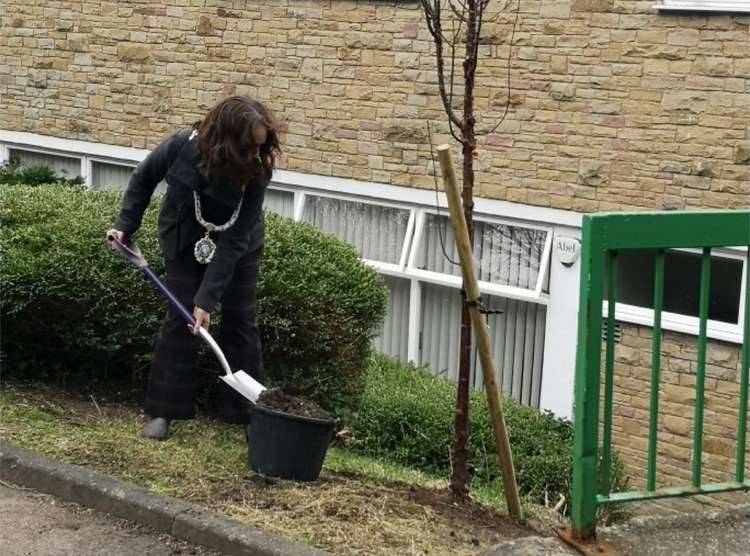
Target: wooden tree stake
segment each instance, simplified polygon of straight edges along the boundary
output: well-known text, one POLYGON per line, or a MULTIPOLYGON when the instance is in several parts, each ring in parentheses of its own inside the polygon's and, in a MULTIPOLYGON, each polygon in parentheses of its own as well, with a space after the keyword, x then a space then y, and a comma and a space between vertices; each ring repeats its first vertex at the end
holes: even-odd
POLYGON ((521 519, 521 508, 508 435, 503 413, 501 400, 496 380, 496 369, 491 353, 490 340, 486 324, 477 306, 480 296, 472 255, 472 250, 450 152, 450 145, 440 145, 437 150, 449 207, 451 221, 459 254, 463 278, 463 285, 467 301, 470 306, 472 325, 476 335, 477 346, 482 368, 493 430, 493 435, 501 473, 505 497, 509 513, 514 518, 521 519))

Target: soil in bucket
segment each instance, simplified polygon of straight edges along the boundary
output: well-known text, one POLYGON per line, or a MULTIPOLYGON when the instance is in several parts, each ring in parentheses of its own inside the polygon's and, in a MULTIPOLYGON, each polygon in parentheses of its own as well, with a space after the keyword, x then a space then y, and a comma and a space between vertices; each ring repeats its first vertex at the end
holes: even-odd
POLYGON ((273 388, 262 391, 257 401, 257 405, 269 409, 281 412, 304 417, 310 417, 318 419, 330 419, 333 417, 321 408, 315 402, 296 396, 287 393, 278 388, 273 388))
POLYGON ((303 481, 313 481, 318 478, 329 445, 333 436, 336 420, 312 401, 285 393, 278 389, 270 389, 262 393, 253 409, 252 424, 249 436, 249 451, 248 462, 251 469, 263 474, 284 479, 303 481))

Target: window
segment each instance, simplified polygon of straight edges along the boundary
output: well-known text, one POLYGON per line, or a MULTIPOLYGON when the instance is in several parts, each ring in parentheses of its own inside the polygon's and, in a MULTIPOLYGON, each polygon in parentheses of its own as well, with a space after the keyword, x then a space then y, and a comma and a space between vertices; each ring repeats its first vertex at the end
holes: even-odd
POLYGON ((750 12, 750 2, 747 0, 663 0, 663 3, 653 6, 660 11, 706 11, 729 12, 736 12, 741 13, 746 12, 750 12))
MULTIPOLYGON (((539 300, 544 286, 549 262, 552 234, 550 230, 480 219, 474 221, 473 253, 480 287, 486 292, 522 299, 539 300)), ((417 232, 409 268, 412 274, 447 285, 460 285, 461 273, 458 254, 452 230, 446 215, 424 212, 417 225, 417 232), (446 275, 456 278, 447 279, 446 275)))
MULTIPOLYGON (((701 262, 702 253, 692 250, 669 250, 665 253, 663 305, 663 328, 696 334, 698 326, 701 262)), ((718 250, 712 253, 709 288, 710 293, 708 336, 730 340, 735 336, 739 336, 743 301, 743 278, 745 269, 743 253, 730 250, 718 250)), ((618 253, 618 301, 617 314, 622 320, 644 324, 653 324, 654 273, 656 250, 629 250, 618 253)), ((605 280, 605 299, 607 294, 605 280)))
POLYGON ((389 268, 396 270, 403 266, 407 244, 407 234, 413 211, 406 208, 338 198, 307 194, 305 198, 303 215, 302 219, 354 245, 361 258, 379 268, 389 268))
MULTIPOLYGON (((665 276, 663 306, 664 311, 695 317, 699 317, 699 303, 701 255, 697 253, 677 251, 668 251, 665 255, 665 276)), ((623 284, 618 289, 618 302, 649 308, 653 305, 655 251, 627 251, 618 256, 618 284, 623 284)), ((739 315, 740 294, 743 264, 742 260, 713 257, 711 267, 709 319, 729 323, 737 323, 739 315)))
MULTIPOLYGON (((363 260, 381 272, 389 291, 386 317, 374 345, 377 350, 405 361, 409 360, 425 365, 435 374, 455 379, 458 373, 461 301, 460 290, 462 283, 460 267, 450 262, 443 252, 443 244, 450 259, 459 260, 447 214, 430 208, 330 193, 306 191, 298 194, 300 218, 354 245, 363 260)), ((474 255, 483 298, 490 308, 501 312, 488 316, 493 353, 498 362, 498 381, 504 393, 523 403, 539 407, 546 324, 546 298, 543 289, 548 286, 548 271, 552 239, 551 229, 480 216, 474 222, 474 255)), ((482 388, 481 366, 472 355, 472 385, 482 388)))
POLYGON ((268 188, 265 195, 264 208, 268 210, 286 217, 293 218, 294 214, 294 193, 290 191, 268 188))
POLYGON ((134 165, 128 165, 104 162, 94 160, 91 163, 91 186, 96 189, 125 189, 132 173, 135 167, 134 165))
POLYGON ((386 312, 386 317, 374 342, 375 350, 405 362, 408 358, 409 310, 410 305, 409 300, 411 284, 409 280, 394 276, 384 275, 384 282, 388 289, 388 296, 386 312))
MULTIPOLYGON (((546 321, 546 305, 521 301, 491 295, 481 297, 487 309, 500 312, 487 315, 492 354, 498 373, 497 381, 502 393, 528 405, 539 406, 546 321)), ((420 323, 420 348, 421 360, 427 364, 431 372, 456 380, 458 376, 461 301, 458 289, 428 283, 422 289, 422 317, 420 323)), ((483 376, 474 345, 471 360, 471 383, 476 388, 483 388, 483 376)))
MULTIPOLYGON (((493 357, 499 369, 498 384, 503 394, 528 405, 539 407, 545 342, 546 319, 547 307, 542 304, 526 302, 493 296, 487 296, 485 303, 490 310, 499 310, 503 312, 488 315, 488 323, 493 357)), ((478 365, 478 369, 472 368, 472 379, 475 388, 481 388, 483 384, 481 365, 477 358, 472 358, 472 363, 478 365)))
POLYGON ((24 166, 37 165, 44 165, 58 172, 68 179, 74 178, 81 175, 81 158, 58 155, 40 151, 21 149, 13 147, 8 149, 8 157, 17 156, 24 166))

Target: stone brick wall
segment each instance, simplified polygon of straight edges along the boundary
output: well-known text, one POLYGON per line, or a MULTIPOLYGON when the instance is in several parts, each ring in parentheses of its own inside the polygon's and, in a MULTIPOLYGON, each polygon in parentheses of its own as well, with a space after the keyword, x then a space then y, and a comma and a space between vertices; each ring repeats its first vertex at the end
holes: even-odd
MULTIPOLYGON (((432 187, 425 121, 437 122, 435 144, 449 139, 437 90, 433 46, 416 3, 339 0, 221 0, 115 1, 4 0, 0 5, 0 128, 136 147, 153 147, 169 130, 195 122, 219 98, 234 93, 248 93, 268 103, 286 125, 284 167, 297 171, 418 187, 432 187)), ((750 206, 750 59, 749 18, 729 15, 657 15, 652 0, 521 0, 485 23, 477 95, 481 131, 491 128, 510 102, 509 115, 498 129, 480 140, 477 189, 482 196, 579 211, 750 206), (515 5, 520 9, 510 56, 510 96, 506 92, 509 46, 515 5)))
MULTIPOLYGON (((696 393, 697 337, 673 332, 664 332, 661 351, 661 378, 659 392, 658 442, 657 447, 657 488, 669 486, 687 486, 691 484, 694 413, 696 393)), ((623 324, 620 344, 616 344, 613 407, 613 442, 625 462, 631 480, 628 489, 645 489, 647 463, 651 368, 651 328, 623 324)), ((739 385, 740 350, 738 345, 709 340, 707 349, 704 409, 703 464, 702 483, 733 481, 735 476, 739 385)), ((750 443, 746 447, 746 477, 750 475, 750 443)), ((717 500, 701 497, 702 501, 710 503, 717 500)))

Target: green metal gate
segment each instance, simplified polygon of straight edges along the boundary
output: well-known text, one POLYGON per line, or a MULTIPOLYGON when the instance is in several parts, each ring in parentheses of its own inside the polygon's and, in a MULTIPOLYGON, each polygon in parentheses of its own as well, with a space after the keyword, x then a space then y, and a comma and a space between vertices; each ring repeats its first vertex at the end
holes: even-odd
POLYGON ((575 388, 575 428, 571 516, 573 534, 582 540, 595 537, 597 508, 604 505, 639 500, 750 489, 750 481, 745 478, 745 451, 748 396, 748 366, 750 343, 750 285, 747 277, 750 267, 750 211, 676 211, 663 213, 612 213, 588 215, 583 218, 580 296, 575 388), (611 493, 612 407, 614 354, 615 302, 608 303, 603 402, 602 453, 599 459, 600 404, 603 309, 606 277, 608 301, 617 299, 618 252, 635 249, 656 249, 654 280, 652 349, 646 490, 611 493), (699 308, 699 329, 696 371, 696 392, 691 485, 656 489, 656 458, 660 371, 661 327, 664 286, 665 250, 675 248, 702 248, 699 308), (726 246, 748 246, 748 255, 745 261, 744 321, 740 366, 740 389, 734 481, 723 483, 701 483, 704 387, 705 382, 707 334, 712 249, 726 246), (597 489, 597 461, 601 464, 601 484, 597 489))

